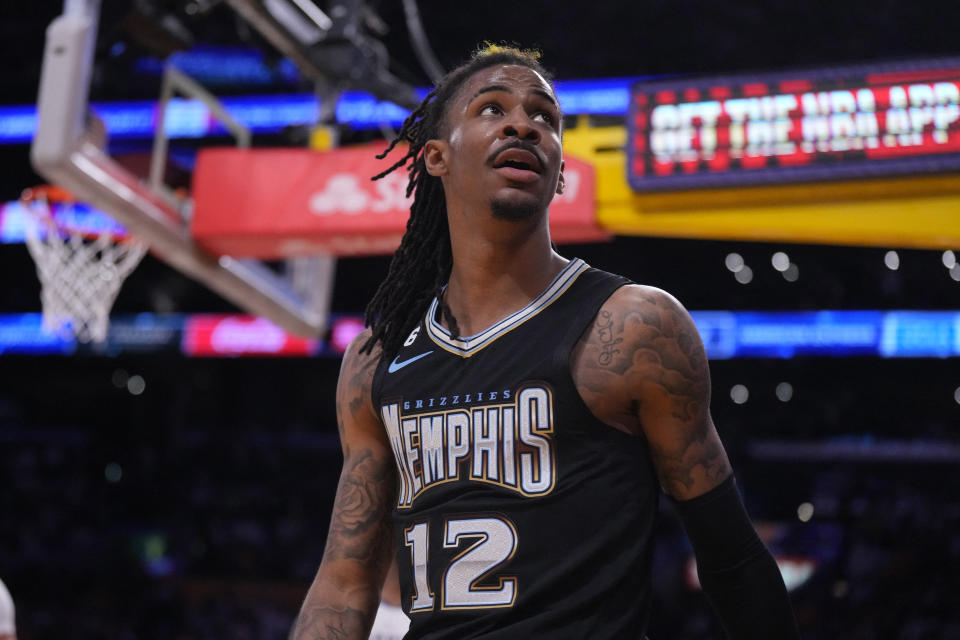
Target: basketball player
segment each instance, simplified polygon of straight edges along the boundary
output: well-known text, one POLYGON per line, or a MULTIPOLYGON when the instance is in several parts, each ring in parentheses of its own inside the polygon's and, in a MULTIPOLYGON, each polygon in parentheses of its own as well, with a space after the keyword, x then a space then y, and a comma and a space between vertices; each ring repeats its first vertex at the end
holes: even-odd
POLYGON ((709 412, 710 380, 704 349, 690 316, 671 295, 558 255, 552 247, 547 222, 548 204, 564 187, 560 111, 552 85, 534 55, 494 46, 448 74, 405 123, 398 138, 410 144, 404 156, 380 176, 411 162, 408 192, 415 194, 407 230, 386 277, 367 309, 368 328, 346 352, 336 393, 344 462, 323 560, 293 630, 293 639, 367 637, 392 549, 396 549, 405 610, 412 619, 408 639, 642 639, 650 613, 652 528, 661 488, 672 499, 695 550, 701 582, 730 638, 780 640, 799 637, 778 567, 750 524, 709 412))

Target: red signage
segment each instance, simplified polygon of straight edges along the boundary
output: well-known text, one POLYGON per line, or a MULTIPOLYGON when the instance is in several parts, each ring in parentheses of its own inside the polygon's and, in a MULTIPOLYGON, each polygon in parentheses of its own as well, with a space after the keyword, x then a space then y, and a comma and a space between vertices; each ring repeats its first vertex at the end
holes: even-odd
POLYGON ((676 80, 634 85, 628 119, 628 180, 637 191, 742 184, 756 184, 946 171, 960 169, 960 59, 919 63, 861 67, 709 79, 676 80))
POLYGON ((320 350, 320 342, 315 339, 302 338, 288 334, 281 328, 265 319, 242 315, 199 314, 189 316, 184 326, 182 348, 183 353, 189 356, 209 356, 220 357, 243 356, 313 356, 320 350))
MULTIPOLYGON (((374 183, 369 178, 390 165, 374 156, 385 147, 379 144, 320 152, 303 149, 205 149, 198 154, 193 186, 194 208, 191 233, 200 245, 215 254, 269 259, 323 253, 338 255, 365 255, 390 253, 397 247, 406 227, 411 200, 405 197, 408 172, 401 169, 374 183)), ((565 155, 565 194, 555 197, 550 209, 551 238, 558 242, 589 242, 608 238, 595 221, 595 173, 591 164, 565 155)))
POLYGON ((365 329, 364 316, 342 316, 335 319, 331 317, 330 337, 329 344, 335 353, 340 354, 344 353, 351 342, 365 329))

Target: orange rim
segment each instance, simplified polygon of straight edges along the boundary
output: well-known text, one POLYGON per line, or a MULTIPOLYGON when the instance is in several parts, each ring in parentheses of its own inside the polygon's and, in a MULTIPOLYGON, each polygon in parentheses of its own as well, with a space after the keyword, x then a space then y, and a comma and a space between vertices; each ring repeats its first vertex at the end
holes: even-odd
POLYGON ((45 200, 48 202, 57 202, 70 203, 77 202, 77 198, 69 191, 61 187, 54 185, 40 185, 33 187, 29 187, 23 190, 21 194, 21 200, 29 202, 40 200, 45 200))
MULTIPOLYGON (((28 205, 35 202, 41 202, 47 207, 48 211, 43 217, 44 223, 55 229, 71 234, 80 236, 86 240, 93 240, 104 234, 73 228, 52 216, 52 205, 59 204, 71 205, 78 202, 76 196, 66 189, 55 185, 37 185, 39 186, 25 188, 21 193, 20 200, 28 205)), ((121 234, 110 233, 111 239, 114 243, 123 244, 136 241, 135 237, 125 229, 121 234)))

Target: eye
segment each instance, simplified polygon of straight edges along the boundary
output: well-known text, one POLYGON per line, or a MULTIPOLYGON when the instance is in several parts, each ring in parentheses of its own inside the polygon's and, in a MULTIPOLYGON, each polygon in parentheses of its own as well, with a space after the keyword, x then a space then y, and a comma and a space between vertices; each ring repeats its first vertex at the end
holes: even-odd
POLYGON ((553 114, 545 111, 541 111, 534 114, 533 117, 535 119, 539 119, 551 126, 555 124, 556 120, 553 114))
POLYGON ((483 105, 479 111, 480 115, 501 115, 504 113, 502 108, 498 104, 494 103, 488 103, 483 105))

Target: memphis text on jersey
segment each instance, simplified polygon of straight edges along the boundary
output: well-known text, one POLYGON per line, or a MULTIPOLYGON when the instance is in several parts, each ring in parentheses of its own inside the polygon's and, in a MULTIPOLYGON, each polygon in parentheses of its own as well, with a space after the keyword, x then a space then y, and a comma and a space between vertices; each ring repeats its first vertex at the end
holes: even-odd
POLYGON ((442 396, 434 398, 389 402, 381 407, 381 416, 397 462, 400 478, 397 508, 410 508, 420 495, 438 485, 460 481, 493 484, 529 497, 545 495, 553 490, 556 478, 552 392, 545 383, 530 383, 514 391, 505 390, 442 396))

